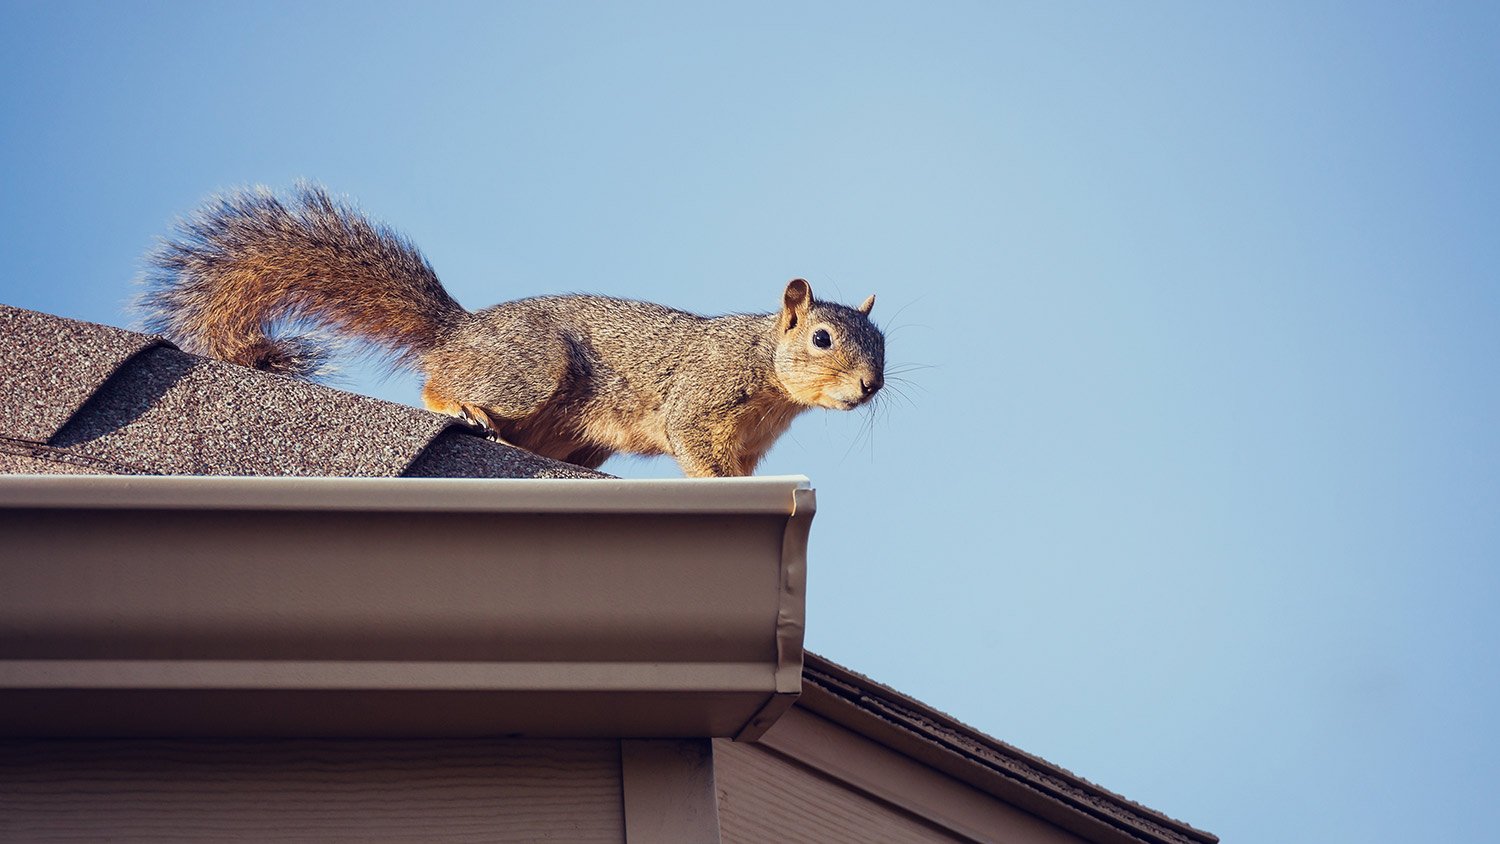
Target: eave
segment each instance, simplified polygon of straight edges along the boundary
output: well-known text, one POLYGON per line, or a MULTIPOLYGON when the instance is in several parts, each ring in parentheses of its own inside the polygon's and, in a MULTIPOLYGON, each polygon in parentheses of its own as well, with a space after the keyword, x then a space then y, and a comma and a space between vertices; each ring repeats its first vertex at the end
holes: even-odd
POLYGON ((806 541, 815 498, 804 477, 693 481, 0 476, 0 736, 340 736, 757 737, 796 699, 801 683, 806 541))

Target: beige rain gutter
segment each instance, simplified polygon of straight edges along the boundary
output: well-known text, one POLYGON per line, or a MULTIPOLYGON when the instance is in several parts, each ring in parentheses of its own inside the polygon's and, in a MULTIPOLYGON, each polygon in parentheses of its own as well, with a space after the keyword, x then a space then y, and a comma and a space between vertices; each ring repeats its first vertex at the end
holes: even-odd
POLYGON ((338 736, 759 737, 795 700, 801 684, 806 548, 815 495, 804 477, 652 481, 229 477, 0 476, 0 736, 338 736))

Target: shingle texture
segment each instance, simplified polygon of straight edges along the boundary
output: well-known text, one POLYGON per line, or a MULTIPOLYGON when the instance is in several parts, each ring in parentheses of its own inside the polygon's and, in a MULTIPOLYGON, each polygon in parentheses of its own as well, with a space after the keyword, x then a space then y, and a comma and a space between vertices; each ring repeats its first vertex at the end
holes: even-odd
POLYGON ((0 371, 0 412, 6 436, 38 443, 46 442, 69 419, 73 411, 125 362, 141 351, 164 343, 160 338, 94 324, 60 319, 31 311, 0 305, 0 343, 4 343, 0 371))
POLYGON ((412 408, 183 353, 160 338, 0 305, 0 472, 56 473, 584 478, 604 475, 482 439, 451 418, 412 408))

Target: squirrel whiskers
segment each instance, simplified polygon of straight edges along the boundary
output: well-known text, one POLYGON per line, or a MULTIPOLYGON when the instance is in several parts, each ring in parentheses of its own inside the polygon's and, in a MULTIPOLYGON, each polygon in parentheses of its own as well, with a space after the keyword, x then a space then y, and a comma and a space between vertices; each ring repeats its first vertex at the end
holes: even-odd
POLYGON ((315 376, 327 357, 326 344, 311 336, 272 337, 268 329, 279 322, 309 325, 340 338, 364 340, 423 373, 423 402, 431 410, 466 417, 511 444, 593 469, 615 452, 673 455, 689 476, 749 475, 796 415, 812 406, 851 410, 869 401, 884 384, 884 336, 869 319, 873 295, 857 308, 816 300, 807 281, 795 278, 784 287, 778 312, 706 318, 655 304, 594 295, 557 295, 515 300, 470 313, 449 295, 426 260, 404 237, 334 200, 319 186, 300 185, 289 203, 263 187, 238 191, 212 201, 148 257, 147 289, 137 303, 147 326, 192 352, 292 376, 315 376))

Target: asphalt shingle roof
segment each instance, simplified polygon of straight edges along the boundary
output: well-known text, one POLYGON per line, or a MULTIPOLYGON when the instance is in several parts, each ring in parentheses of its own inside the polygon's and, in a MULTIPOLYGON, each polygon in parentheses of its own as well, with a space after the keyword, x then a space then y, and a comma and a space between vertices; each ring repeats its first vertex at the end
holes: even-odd
POLYGON ((0 472, 54 473, 561 478, 597 478, 605 475, 483 439, 455 420, 430 412, 184 353, 159 337, 0 305, 0 472))

